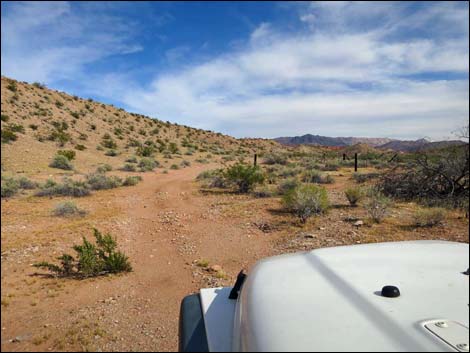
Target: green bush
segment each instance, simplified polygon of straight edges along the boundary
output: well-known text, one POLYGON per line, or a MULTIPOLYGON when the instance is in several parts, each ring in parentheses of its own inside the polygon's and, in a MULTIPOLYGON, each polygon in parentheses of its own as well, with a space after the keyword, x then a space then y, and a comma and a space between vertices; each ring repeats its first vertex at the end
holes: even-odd
POLYGON ((105 173, 109 171, 112 171, 112 166, 108 164, 102 164, 98 166, 96 170, 97 173, 105 173))
POLYGON ((116 188, 122 185, 122 179, 116 176, 108 176, 104 173, 94 173, 86 175, 86 181, 92 190, 99 190, 116 188))
POLYGON ((111 149, 115 149, 117 148, 117 144, 116 143, 111 137, 109 134, 105 134, 102 139, 101 145, 106 148, 111 149))
POLYGON ((28 190, 37 188, 37 186, 38 186, 36 182, 32 181, 26 177, 20 177, 22 178, 18 179, 19 187, 22 189, 28 190))
POLYGON ((127 176, 124 181, 122 185, 125 186, 133 186, 137 184, 141 181, 142 181, 142 177, 138 176, 127 176))
POLYGON ((414 224, 419 227, 431 227, 442 223, 445 218, 446 214, 446 209, 436 207, 434 208, 423 209, 416 211, 413 218, 414 220, 414 224))
POLYGON ((13 132, 6 127, 1 129, 1 142, 4 143, 8 143, 14 141, 16 141, 18 137, 14 132, 13 132))
POLYGON ((136 166, 133 164, 127 163, 122 167, 121 166, 120 170, 125 171, 131 172, 135 172, 136 170, 136 166))
POLYGON ((53 160, 49 165, 49 167, 61 169, 66 170, 72 170, 73 168, 73 166, 70 162, 68 158, 63 155, 56 155, 53 160))
POLYGON ((142 172, 151 171, 158 167, 159 163, 153 159, 149 158, 142 158, 139 162, 138 166, 142 172))
POLYGON ((334 178, 330 175, 327 174, 326 176, 320 172, 315 170, 308 170, 303 174, 302 181, 307 183, 328 184, 334 183, 334 178))
POLYGON ((59 184, 51 180, 46 181, 46 182, 36 194, 38 196, 64 196, 81 197, 86 196, 90 194, 90 189, 88 184, 82 181, 75 181, 68 178, 64 178, 63 183, 59 184))
POLYGON ((325 212, 329 206, 328 196, 325 188, 317 185, 301 185, 287 192, 284 196, 282 201, 285 208, 299 217, 302 223, 305 223, 308 218, 315 214, 319 214, 325 212))
POLYGON ((385 196, 380 192, 373 188, 368 191, 368 198, 364 204, 364 207, 372 220, 377 223, 381 223, 383 219, 389 214, 389 209, 392 205, 392 200, 385 196))
POLYGON ((86 215, 86 211, 83 210, 76 206, 74 202, 72 201, 66 201, 61 203, 60 203, 55 206, 53 211, 53 215, 61 217, 80 216, 86 215))
POLYGON ((180 166, 184 168, 187 167, 191 166, 191 163, 189 161, 185 160, 183 160, 180 165, 180 166))
POLYGON ((127 159, 126 160, 127 163, 133 163, 137 164, 138 162, 137 157, 135 156, 133 156, 127 159))
POLYGON ((80 151, 82 151, 86 150, 86 146, 82 144, 76 144, 74 148, 80 151))
POLYGON ((153 147, 149 146, 139 146, 137 149, 136 153, 138 156, 147 157, 151 157, 154 153, 155 152, 153 147))
POLYGON ((269 153, 264 156, 264 159, 263 163, 266 164, 270 165, 277 164, 286 165, 288 160, 286 155, 282 153, 278 152, 276 153, 269 153))
POLYGON ((175 170, 181 169, 180 168, 177 164, 173 164, 170 166, 170 169, 175 170))
POLYGON ((197 181, 201 181, 204 183, 204 187, 215 188, 227 188, 229 185, 224 175, 224 171, 221 169, 216 169, 214 170, 207 170, 202 172, 198 175, 196 179, 197 181))
POLYGON ((16 194, 20 188, 19 182, 13 178, 1 176, 1 197, 3 198, 7 198, 12 196, 16 194))
POLYGON ((76 245, 72 247, 76 254, 76 258, 68 254, 64 254, 57 259, 61 261, 60 265, 53 264, 42 261, 33 265, 38 268, 45 268, 60 277, 67 277, 82 278, 93 277, 113 273, 128 272, 132 271, 132 267, 127 256, 120 251, 116 251, 117 245, 116 240, 112 238, 110 234, 103 235, 96 229, 94 229, 94 236, 97 244, 90 243, 84 236, 82 245, 76 245))
POLYGON ((264 181, 264 175, 259 166, 252 166, 240 163, 239 163, 227 168, 224 174, 225 178, 229 181, 233 183, 237 186, 240 193, 246 193, 252 190, 256 184, 262 184, 264 181))
POLYGON ((6 122, 10 121, 9 120, 9 116, 4 114, 1 114, 1 121, 6 122))
POLYGON ((281 195, 285 195, 285 194, 301 185, 301 184, 298 179, 294 178, 290 178, 280 183, 278 187, 278 193, 281 195))
POLYGON ((58 150, 57 153, 59 155, 65 156, 69 161, 75 160, 76 152, 72 150, 58 150))
POLYGON ((113 157, 119 155, 119 154, 116 150, 112 149, 113 150, 109 150, 105 152, 106 157, 107 156, 111 156, 113 157))
POLYGON ((349 202, 351 206, 356 206, 358 202, 362 199, 364 195, 362 189, 358 187, 352 187, 345 190, 345 195, 349 202))

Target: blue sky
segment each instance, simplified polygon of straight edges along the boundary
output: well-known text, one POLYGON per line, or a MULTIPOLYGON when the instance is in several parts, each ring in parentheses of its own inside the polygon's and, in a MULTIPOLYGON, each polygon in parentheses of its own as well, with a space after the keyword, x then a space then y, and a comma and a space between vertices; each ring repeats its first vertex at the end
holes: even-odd
POLYGON ((453 131, 469 122, 469 2, 126 2, 23 2, 9 1, 1 4, 1 74, 18 80, 44 83, 49 87, 116 105, 131 111, 191 126, 218 131, 238 137, 271 137, 297 135, 308 133, 332 136, 352 136, 448 139, 453 131))

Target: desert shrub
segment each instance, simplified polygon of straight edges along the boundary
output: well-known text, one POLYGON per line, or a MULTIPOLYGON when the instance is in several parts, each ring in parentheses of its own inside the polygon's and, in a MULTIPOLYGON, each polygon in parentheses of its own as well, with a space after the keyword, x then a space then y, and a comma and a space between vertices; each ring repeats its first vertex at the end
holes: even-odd
POLYGON ((32 129, 34 131, 36 131, 37 130, 39 126, 35 124, 29 124, 28 127, 32 129))
POLYGON ((380 174, 378 173, 362 173, 354 172, 352 178, 353 176, 354 181, 358 183, 364 183, 369 180, 374 179, 380 176, 380 174))
POLYGON ((10 82, 9 82, 7 86, 6 85, 7 89, 8 89, 13 92, 17 92, 17 86, 16 82, 12 81, 10 82))
POLYGON ((122 185, 125 186, 133 186, 137 184, 141 181, 142 181, 142 177, 138 176, 127 176, 124 181, 122 185))
POLYGON ((154 153, 155 151, 153 147, 149 146, 139 146, 137 149, 136 153, 138 156, 145 157, 151 157, 154 153))
POLYGON ((324 171, 335 171, 339 170, 339 164, 338 164, 335 162, 328 162, 323 166, 322 165, 321 170, 324 171))
POLYGON ((299 217, 302 223, 305 223, 307 219, 313 215, 322 213, 326 211, 329 205, 329 203, 326 189, 317 185, 302 185, 288 191, 284 196, 282 201, 285 208, 299 217))
POLYGON ((112 171, 112 166, 108 164, 102 164, 98 166, 96 170, 96 173, 105 173, 109 171, 112 171))
POLYGON ((225 178, 229 181, 233 183, 237 186, 240 193, 246 193, 252 190, 256 184, 262 184, 264 181, 264 176, 262 170, 257 166, 252 166, 240 163, 239 163, 227 168, 224 173, 225 178))
POLYGON ((329 184, 334 183, 334 178, 330 175, 325 175, 318 171, 314 170, 308 170, 303 174, 302 179, 303 182, 312 183, 325 184, 329 184))
POLYGON ((133 163, 137 164, 138 162, 137 157, 135 156, 133 156, 127 159, 126 160, 127 163, 133 163))
POLYGON ((1 121, 4 122, 8 122, 9 120, 9 116, 4 114, 1 114, 1 121))
POLYGON ((416 211, 413 217, 415 225, 419 227, 431 227, 443 223, 441 222, 445 219, 446 213, 445 209, 436 207, 431 208, 423 209, 416 211))
POLYGON ((351 206, 356 206, 359 201, 363 198, 364 194, 362 189, 358 187, 352 187, 345 190, 345 195, 349 202, 351 206))
POLYGON ((265 155, 264 158, 263 163, 268 165, 279 164, 283 165, 287 164, 287 162, 288 160, 286 155, 280 152, 273 152, 265 155))
POLYGON ((60 154, 56 155, 52 161, 49 165, 49 167, 61 169, 66 170, 71 170, 73 169, 73 165, 70 162, 68 158, 63 155, 58 155, 60 154))
POLYGON ((18 136, 12 131, 6 127, 1 129, 1 142, 3 143, 7 143, 12 142, 17 140, 18 136))
POLYGON ((66 201, 58 204, 54 207, 53 211, 53 215, 56 216, 63 217, 78 216, 82 216, 86 214, 86 211, 85 211, 81 209, 72 201, 66 201))
POLYGON ((173 164, 170 166, 170 169, 175 170, 181 169, 180 168, 177 164, 173 164))
POLYGON ((71 137, 69 134, 63 131, 52 131, 47 138, 49 140, 58 142, 59 146, 64 146, 69 140, 70 142, 71 137))
POLYGON ((2 176, 1 179, 1 197, 3 198, 7 198, 12 196, 16 194, 20 188, 19 182, 13 178, 9 177, 6 177, 2 176))
POLYGON ((51 180, 46 181, 46 182, 36 194, 38 196, 64 196, 81 197, 86 196, 90 194, 90 188, 88 184, 82 181, 75 181, 69 178, 64 178, 62 185, 51 180))
POLYGON ((127 163, 125 164, 124 165, 124 166, 120 168, 120 170, 125 171, 131 172, 135 172, 137 168, 136 167, 134 164, 127 163))
POLYGON ((22 189, 29 190, 37 188, 37 183, 31 180, 26 177, 22 177, 18 179, 19 187, 22 189))
POLYGON ((112 149, 105 152, 106 157, 107 156, 111 156, 113 157, 118 155, 119 154, 116 150, 112 149))
POLYGON ((259 187, 254 189, 253 194, 255 197, 260 198, 268 198, 274 196, 274 193, 272 189, 265 185, 266 186, 259 187))
POLYGON ((285 167, 281 169, 280 169, 278 173, 279 176, 283 178, 293 177, 299 175, 302 171, 302 169, 300 168, 285 167))
POLYGON ((467 145, 438 150, 440 151, 421 153, 416 155, 400 168, 396 168, 385 174, 381 178, 378 183, 380 188, 384 194, 402 199, 407 201, 414 200, 421 202, 427 205, 433 205, 457 207, 469 198, 470 183, 469 178, 469 149, 467 145))
POLYGON ((94 229, 94 235, 96 244, 91 243, 84 236, 82 245, 76 245, 72 247, 76 254, 76 258, 68 254, 64 254, 58 258, 60 265, 53 264, 46 262, 40 262, 33 265, 38 268, 45 268, 53 273, 57 276, 64 277, 87 278, 111 273, 128 272, 133 271, 128 258, 123 252, 116 251, 117 245, 116 240, 112 238, 110 234, 103 235, 96 229, 94 229))
POLYGON ((207 164, 210 162, 206 159, 202 158, 199 158, 195 160, 197 163, 203 164, 207 164))
POLYGON ((180 165, 180 166, 184 168, 187 167, 191 166, 191 163, 189 161, 185 160, 183 160, 180 165))
POLYGON ((74 148, 80 151, 82 151, 86 150, 86 146, 85 146, 82 144, 76 144, 74 148))
POLYGON ((281 195, 283 195, 299 186, 301 184, 297 178, 292 178, 282 181, 278 186, 278 193, 281 195))
POLYGON ((76 152, 72 150, 58 150, 57 153, 59 155, 65 156, 69 161, 72 161, 74 158, 75 160, 76 152))
POLYGON ((33 86, 40 89, 44 89, 46 87, 45 84, 44 84, 37 82, 35 82, 31 84, 33 85, 33 86))
POLYGON ((159 166, 159 162, 151 158, 143 158, 139 161, 138 166, 142 172, 151 171, 152 171, 157 167, 159 166))
POLYGON ((20 133, 24 134, 25 133, 25 129, 23 125, 19 124, 10 124, 6 126, 1 130, 3 130, 4 129, 8 131, 10 131, 14 133, 20 133))
POLYGON ((224 175, 223 169, 217 169, 213 170, 207 170, 202 172, 197 176, 196 180, 198 181, 202 181, 204 186, 204 187, 215 188, 226 188, 229 186, 229 182, 226 179, 224 175))
POLYGON ((171 142, 168 147, 169 152, 173 154, 175 154, 179 152, 179 150, 177 144, 173 142, 171 142))
POLYGON ((105 134, 102 138, 102 140, 101 145, 106 148, 111 149, 115 149, 117 148, 117 144, 116 143, 111 137, 109 134, 105 134))
POLYGON ((392 206, 392 201, 375 188, 371 188, 368 192, 368 198, 364 204, 364 208, 365 208, 369 216, 373 221, 377 223, 381 223, 384 218, 388 215, 390 207, 392 206))
POLYGON ((94 173, 86 175, 86 181, 92 190, 99 190, 116 188, 122 185, 122 179, 116 176, 108 176, 104 173, 94 173))

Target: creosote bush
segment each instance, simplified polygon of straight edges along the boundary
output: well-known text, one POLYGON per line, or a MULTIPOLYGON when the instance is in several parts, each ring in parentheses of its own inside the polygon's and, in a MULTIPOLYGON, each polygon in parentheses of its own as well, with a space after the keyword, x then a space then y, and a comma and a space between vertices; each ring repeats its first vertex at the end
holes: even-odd
POLYGON ((361 188, 357 187, 352 187, 345 190, 345 195, 349 202, 351 206, 355 207, 359 201, 363 198, 364 194, 361 188))
POLYGON ((46 182, 36 194, 38 196, 66 196, 81 197, 86 196, 90 194, 90 189, 89 185, 85 182, 81 181, 75 181, 69 178, 64 178, 62 184, 57 183, 50 179, 46 181, 46 182))
POLYGON ((73 165, 70 162, 68 158, 63 155, 58 154, 58 155, 55 156, 53 160, 49 165, 49 167, 61 169, 66 170, 71 170, 73 169, 73 165))
POLYGON ((423 209, 417 211, 414 215, 414 222, 415 226, 422 227, 430 227, 438 225, 442 223, 445 218, 446 214, 446 210, 442 208, 435 207, 431 208, 423 209))
POLYGON ((61 217, 83 216, 87 212, 81 209, 72 201, 66 201, 56 205, 53 211, 53 215, 61 217))
POLYGON ((262 184, 264 181, 264 175, 259 166, 254 166, 248 165, 241 163, 236 164, 227 168, 224 173, 225 178, 237 186, 238 192, 242 193, 246 193, 252 190, 256 184, 262 184))
POLYGON ((86 181, 92 190, 101 190, 117 188, 117 187, 122 186, 122 179, 116 176, 108 176, 104 173, 93 173, 86 176, 86 181))
POLYGON ((125 186, 132 186, 137 185, 141 180, 142 182, 142 177, 140 176, 130 176, 126 177, 122 185, 125 186))
POLYGON ((305 223, 309 217, 316 214, 320 214, 326 211, 329 206, 328 196, 325 188, 317 185, 301 185, 288 191, 284 196, 282 201, 285 208, 299 217, 301 222, 305 223))
POLYGON ((61 155, 65 157, 70 161, 72 161, 74 158, 75 160, 76 152, 72 150, 58 150, 57 153, 59 155, 61 155))
POLYGON ((383 219, 387 216, 389 212, 389 208, 392 206, 392 202, 389 198, 384 195, 379 191, 373 188, 368 191, 368 198, 364 204, 364 207, 372 220, 377 223, 381 223, 383 219))
POLYGON ((76 257, 65 253, 58 258, 60 265, 53 264, 45 261, 34 264, 36 268, 44 268, 52 272, 55 276, 64 277, 70 277, 79 279, 98 276, 113 273, 128 272, 132 271, 132 267, 127 256, 123 253, 116 250, 117 246, 116 240, 109 234, 104 235, 94 228, 94 235, 96 244, 91 243, 84 236, 82 245, 76 245, 72 247, 76 253, 76 257))
POLYGON ((159 166, 159 163, 153 159, 151 158, 143 158, 139 161, 138 166, 140 170, 140 171, 144 172, 148 171, 152 171, 157 167, 159 166))
POLYGON ((16 194, 20 188, 19 182, 13 178, 9 177, 6 177, 2 176, 1 179, 1 197, 3 198, 7 198, 12 196, 16 194))

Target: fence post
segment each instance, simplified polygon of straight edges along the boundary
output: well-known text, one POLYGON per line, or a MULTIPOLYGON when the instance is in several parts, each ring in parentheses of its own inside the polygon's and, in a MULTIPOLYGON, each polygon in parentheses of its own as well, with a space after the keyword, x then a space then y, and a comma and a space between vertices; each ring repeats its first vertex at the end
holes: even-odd
POLYGON ((355 153, 354 158, 354 171, 357 172, 358 168, 358 155, 359 154, 355 153))
POLYGON ((255 152, 254 157, 254 166, 258 165, 257 164, 257 155, 255 152))
POLYGON ((343 161, 347 160, 346 159, 346 155, 347 154, 343 153, 343 161))

